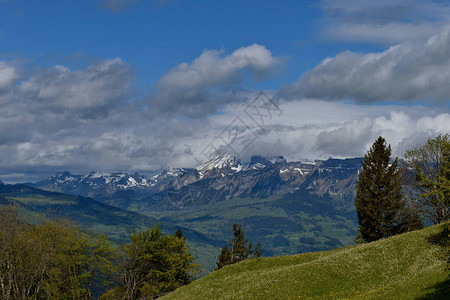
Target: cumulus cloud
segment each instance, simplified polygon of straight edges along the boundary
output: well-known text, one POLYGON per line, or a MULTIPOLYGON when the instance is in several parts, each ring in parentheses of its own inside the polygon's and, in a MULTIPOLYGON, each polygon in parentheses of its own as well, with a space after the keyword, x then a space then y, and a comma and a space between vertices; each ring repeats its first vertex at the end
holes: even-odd
MULTIPOLYGON (((395 155, 402 155, 404 151, 440 133, 448 132, 450 125, 450 112, 447 107, 356 104, 312 99, 294 98, 290 100, 278 99, 279 112, 273 112, 263 124, 249 114, 248 106, 259 93, 236 89, 244 76, 252 76, 256 81, 270 74, 280 64, 280 58, 274 57, 264 46, 255 45, 239 49, 228 55, 218 51, 207 51, 191 63, 178 66, 171 70, 158 82, 153 95, 141 95, 142 100, 129 101, 129 96, 135 94, 133 69, 119 59, 106 60, 75 71, 63 66, 33 69, 28 73, 4 77, 12 79, 0 94, 0 178, 5 181, 37 180, 62 170, 78 173, 85 173, 98 169, 106 171, 124 171, 150 173, 166 167, 194 167, 206 158, 205 149, 213 144, 246 161, 252 155, 283 155, 291 159, 309 159, 356 156, 363 155, 376 137, 383 134, 392 145, 395 155), (240 148, 230 143, 235 124, 242 141, 252 141, 240 148), (189 93, 201 95, 201 99, 185 97, 189 93), (202 114, 194 110, 203 107, 202 114), (195 118, 185 118, 197 114, 195 118)), ((446 43, 445 38, 437 37, 427 43, 429 49, 434 49, 428 63, 438 65, 437 61, 446 64, 446 54, 440 45, 446 43)), ((368 62, 376 54, 370 54, 365 58, 368 62)), ((3 68, 12 68, 6 62, 3 68)), ((267 95, 272 96, 272 92, 266 91, 267 95)))
POLYGON ((132 75, 131 68, 119 59, 113 59, 104 61, 98 64, 92 65, 85 69, 72 71, 66 67, 60 66, 39 69, 29 78, 23 81, 20 85, 20 97, 27 98, 39 103, 40 106, 51 110, 58 111, 67 110, 75 112, 81 112, 90 114, 95 113, 105 113, 107 109, 118 102, 126 99, 129 95, 129 86, 132 75))
POLYGON ((328 58, 316 67, 302 76, 297 82, 282 89, 280 93, 281 97, 293 98, 306 97, 326 99, 349 99, 359 102, 365 102, 399 100, 408 102, 418 100, 431 100, 435 102, 446 103, 450 98, 450 26, 446 26, 439 34, 431 37, 424 43, 415 44, 409 43, 404 43, 391 47, 385 51, 365 54, 347 51, 339 54, 332 58, 328 58))
MULTIPOLYGON (((3 173, 30 172, 43 172, 50 169, 65 166, 77 166, 89 164, 93 158, 86 158, 93 153, 88 151, 91 141, 95 141, 106 131, 115 126, 121 126, 130 116, 130 111, 135 109, 128 102, 129 95, 133 95, 133 73, 130 67, 119 59, 112 59, 103 61, 83 69, 71 70, 62 66, 35 69, 28 74, 23 74, 20 81, 16 71, 9 71, 2 73, 8 75, 1 77, 9 84, 4 84, 4 89, 0 96, 0 150, 2 154, 0 161, 0 169, 3 173)), ((12 68, 3 64, 2 69, 12 70, 12 68)), ((92 156, 99 158, 99 154, 92 156)))
POLYGON ((10 65, 6 62, 0 61, 0 91, 5 90, 13 85, 20 77, 17 71, 14 67, 10 65))
MULTIPOLYGON (((44 109, 36 113, 31 106, 19 105, 20 98, 16 98, 16 102, 9 104, 9 114, 0 116, 0 178, 5 181, 23 181, 25 174, 33 181, 62 170, 78 173, 86 173, 96 169, 108 171, 136 171, 147 174, 166 167, 193 167, 206 159, 205 150, 208 146, 215 143, 224 150, 247 160, 253 154, 270 155, 283 155, 291 159, 312 159, 332 157, 347 157, 363 155, 376 137, 381 134, 392 144, 395 155, 402 155, 404 151, 450 128, 450 112, 418 106, 375 106, 316 100, 302 100, 279 103, 282 114, 273 114, 262 127, 244 112, 249 102, 237 102, 226 105, 221 113, 195 119, 169 117, 162 115, 150 118, 139 103, 132 103, 113 110, 102 118, 84 119, 67 110, 59 113, 44 109), (227 128, 239 117, 240 132, 255 138, 238 153, 229 148, 223 139, 229 138, 227 128)), ((252 100, 251 94, 241 97, 252 100)))
POLYGON ((450 5, 446 2, 426 0, 381 0, 377 1, 363 0, 322 0, 320 6, 324 13, 324 17, 322 21, 324 26, 322 34, 326 39, 334 39, 350 41, 361 41, 371 43, 380 43, 395 44, 407 41, 422 41, 426 39, 430 36, 439 32, 442 26, 450 22, 450 5))
POLYGON ((191 116, 200 116, 215 111, 219 105, 223 105, 225 101, 232 101, 235 97, 229 91, 242 82, 245 75, 249 74, 253 80, 258 81, 262 80, 274 72, 282 63, 283 59, 272 55, 271 51, 262 45, 254 44, 249 46, 240 48, 228 55, 224 57, 224 51, 206 50, 197 58, 191 64, 183 63, 170 70, 160 79, 156 85, 157 90, 156 94, 152 100, 152 105, 158 106, 163 109, 176 111, 180 110, 191 116), (224 94, 220 93, 221 88, 225 88, 228 92, 224 94))
POLYGON ((190 64, 183 63, 169 71, 166 75, 161 78, 157 85, 159 89, 173 88, 177 89, 211 87, 220 84, 232 83, 238 81, 241 76, 238 72, 247 67, 250 73, 258 80, 268 74, 279 63, 279 59, 275 58, 268 49, 261 45, 255 44, 250 46, 239 48, 229 55, 224 57, 223 56, 224 51, 206 50, 190 64))
MULTIPOLYGON (((264 47, 257 44, 237 50, 227 56, 219 51, 206 51, 191 64, 183 64, 171 70, 157 83, 157 95, 141 95, 143 100, 129 99, 137 94, 132 67, 118 59, 105 60, 81 69, 73 70, 61 65, 49 67, 31 68, 19 78, 16 69, 5 63, 1 64, 1 84, 4 89, 0 96, 1 111, 0 120, 0 174, 47 174, 63 169, 85 172, 91 169, 145 171, 152 171, 168 166, 176 155, 177 143, 196 132, 201 132, 209 128, 209 120, 202 118, 194 119, 181 117, 189 114, 190 100, 184 92, 198 93, 215 101, 195 101, 204 111, 215 112, 217 108, 239 99, 246 99, 245 93, 216 90, 240 81, 247 74, 259 80, 270 73, 279 61, 264 47), (166 109, 178 110, 180 105, 183 109, 180 114, 166 114, 166 109), (160 99, 172 102, 161 104, 160 99)), ((200 114, 194 107, 191 115, 200 114)))
POLYGON ((283 112, 281 116, 274 114, 262 128, 244 112, 247 104, 237 103, 228 105, 223 114, 208 117, 208 127, 195 129, 189 137, 184 138, 180 136, 172 149, 174 165, 195 166, 198 161, 203 161, 207 159, 208 150, 213 146, 231 154, 240 156, 244 160, 248 160, 251 155, 283 155, 289 159, 325 159, 329 157, 348 157, 363 156, 376 138, 381 135, 392 145, 394 156, 402 156, 406 150, 421 144, 425 142, 427 138, 434 137, 441 133, 449 133, 450 123, 450 111, 446 109, 436 109, 420 106, 408 106, 391 105, 377 106, 315 100, 299 100, 290 102, 281 102, 279 107, 283 112), (236 124, 240 127, 236 132, 236 142, 231 142, 231 148, 223 139, 225 133, 230 124, 236 124), (243 148, 235 143, 247 143, 243 148), (236 151, 236 146, 243 151, 236 151), (237 117, 240 122, 235 122, 237 117))

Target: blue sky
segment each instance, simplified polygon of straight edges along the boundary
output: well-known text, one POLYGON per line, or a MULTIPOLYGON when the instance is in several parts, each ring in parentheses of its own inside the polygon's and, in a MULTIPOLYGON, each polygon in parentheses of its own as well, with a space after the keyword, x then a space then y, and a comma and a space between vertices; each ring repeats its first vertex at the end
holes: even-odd
POLYGON ((48 66, 54 64, 61 64, 77 67, 96 59, 113 58, 119 57, 124 61, 132 65, 138 76, 140 86, 145 87, 153 85, 167 70, 183 62, 191 62, 206 49, 223 49, 227 52, 256 43, 262 45, 271 50, 274 55, 287 57, 288 63, 282 73, 261 84, 249 83, 251 87, 275 89, 288 82, 293 82, 304 72, 312 68, 327 56, 332 56, 345 50, 362 51, 381 49, 378 45, 329 41, 320 35, 320 30, 323 25, 323 13, 317 1, 245 1, 187 1, 179 0, 163 2, 155 1, 140 1, 119 11, 112 11, 104 8, 101 1, 18 1, 3 1, 0 13, 0 53, 7 56, 32 60, 34 65, 48 66))
POLYGON ((252 155, 283 155, 290 159, 309 159, 358 156, 363 154, 378 135, 384 135, 392 145, 395 155, 401 156, 405 150, 418 145, 430 137, 450 131, 450 3, 446 1, 385 0, 258 1, 198 1, 176 0, 160 1, 142 0, 48 1, 0 0, 0 151, 4 154, 0 159, 0 179, 9 182, 39 179, 61 170, 84 173, 94 170, 152 173, 166 167, 191 167, 208 158, 203 155, 206 146, 212 144, 245 160, 252 155), (280 114, 272 115, 262 127, 245 113, 252 101, 263 90, 278 107, 280 114), (258 137, 251 144, 237 152, 219 137, 237 118, 240 122, 239 134, 258 137))

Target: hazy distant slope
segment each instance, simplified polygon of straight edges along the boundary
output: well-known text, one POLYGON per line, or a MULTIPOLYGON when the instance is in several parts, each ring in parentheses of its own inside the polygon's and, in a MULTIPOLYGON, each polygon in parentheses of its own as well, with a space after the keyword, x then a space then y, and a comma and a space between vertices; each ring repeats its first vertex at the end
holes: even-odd
POLYGON ((121 242, 127 239, 132 229, 141 230, 153 225, 157 221, 153 218, 141 215, 135 212, 131 212, 96 201, 90 198, 75 196, 54 192, 49 192, 23 185, 0 185, 0 194, 7 199, 14 200, 38 212, 44 213, 48 213, 55 216, 61 216, 72 220, 81 226, 86 229, 92 229, 106 234, 117 242, 121 242))
POLYGON ((440 233, 444 225, 438 225, 414 232, 404 234, 368 244, 342 248, 325 252, 308 253, 299 255, 254 259, 226 267, 169 294, 163 299, 339 299, 343 298, 360 299, 417 299, 445 299, 450 288, 448 276, 444 269, 445 262, 437 257, 440 247, 431 242, 430 238, 440 233))
MULTIPOLYGON (((91 229, 97 232, 101 232, 108 236, 112 241, 120 244, 128 242, 132 230, 141 231, 158 224, 166 234, 174 234, 178 226, 155 220, 154 218, 99 202, 89 198, 45 191, 24 185, 18 184, 16 185, 0 185, 0 205, 9 205, 11 204, 19 206, 19 211, 31 222, 36 222, 38 213, 50 214, 51 216, 64 217, 72 220, 86 230, 91 229)), ((215 258, 215 254, 224 241, 215 241, 208 238, 204 235, 193 230, 181 227, 182 231, 201 265, 207 269, 211 268, 214 262, 210 260, 215 258)))

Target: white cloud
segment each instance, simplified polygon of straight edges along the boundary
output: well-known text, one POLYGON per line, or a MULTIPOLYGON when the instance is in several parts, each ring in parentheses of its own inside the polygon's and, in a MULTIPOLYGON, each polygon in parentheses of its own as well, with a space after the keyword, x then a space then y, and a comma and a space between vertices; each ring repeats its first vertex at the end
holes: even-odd
POLYGON ((297 82, 282 89, 280 95, 290 98, 308 97, 326 99, 349 99, 360 102, 400 100, 409 102, 418 100, 445 103, 450 99, 450 26, 446 26, 439 34, 429 38, 426 42, 417 44, 405 43, 394 46, 385 51, 364 54, 347 51, 339 54, 332 58, 328 58, 316 67, 302 76, 297 82))
POLYGON ((253 45, 239 48, 229 55, 224 56, 224 51, 206 50, 197 58, 191 64, 183 63, 168 71, 156 84, 157 90, 155 97, 151 100, 153 105, 158 106, 163 110, 174 111, 181 111, 186 114, 192 116, 201 116, 207 113, 213 112, 223 104, 233 100, 234 96, 229 94, 231 90, 242 82, 246 74, 252 76, 253 80, 259 81, 273 73, 282 64, 283 59, 272 55, 271 51, 262 45, 254 44, 253 45), (227 92, 223 94, 217 92, 223 87, 227 92))
MULTIPOLYGON (((62 170, 83 173, 93 170, 150 172, 166 167, 195 167, 198 160, 204 159, 202 152, 208 144, 217 140, 226 127, 238 116, 251 130, 257 133, 257 137, 240 155, 244 160, 255 154, 284 155, 289 158, 315 158, 362 156, 376 137, 383 134, 392 145, 395 155, 402 155, 404 150, 442 132, 448 132, 450 125, 450 113, 448 109, 441 111, 429 107, 388 105, 382 106, 364 105, 316 100, 298 100, 280 103, 282 117, 275 113, 262 130, 244 111, 248 102, 227 104, 221 113, 198 119, 176 118, 155 114, 150 119, 145 109, 137 103, 131 103, 112 110, 102 118, 84 119, 76 116, 73 111, 54 112, 43 107, 36 112, 36 107, 20 104, 20 100, 28 103, 27 99, 16 98, 16 102, 8 104, 9 113, 0 116, 0 178, 5 179, 2 175, 11 173, 47 175, 62 170)), ((251 99, 251 93, 240 97, 251 99)))
POLYGON ((20 97, 25 97, 37 102, 41 106, 51 110, 59 111, 64 110, 87 113, 99 112, 104 113, 111 105, 115 104, 119 101, 124 100, 129 96, 129 86, 132 75, 131 68, 119 59, 113 59, 104 61, 98 64, 92 65, 85 69, 72 71, 63 66, 57 66, 38 70, 29 78, 23 81, 20 85, 20 97))
POLYGON ((245 68, 257 79, 261 78, 273 71, 273 69, 279 65, 280 59, 273 57, 271 52, 262 45, 254 44, 250 46, 239 48, 229 55, 224 57, 223 56, 224 51, 206 50, 190 64, 184 63, 172 69, 164 76, 160 79, 157 85, 159 89, 187 89, 209 87, 235 82, 241 78, 240 72, 245 68))
MULTIPOLYGON (((394 156, 402 156, 406 150, 425 142, 427 138, 436 136, 441 133, 446 133, 450 131, 450 110, 443 108, 434 109, 429 107, 389 105, 377 106, 304 99, 287 102, 281 102, 280 107, 283 112, 282 116, 273 115, 262 130, 244 111, 247 103, 236 103, 227 106, 223 114, 210 116, 204 126, 193 129, 192 134, 185 138, 179 137, 172 150, 172 164, 176 166, 195 166, 198 160, 203 161, 208 158, 204 154, 208 145, 221 146, 221 149, 232 154, 238 154, 245 160, 256 154, 265 155, 282 155, 291 159, 313 159, 333 157, 348 157, 363 156, 376 138, 381 135, 392 145, 394 156), (242 152, 236 153, 220 139, 224 130, 237 117, 243 121, 251 130, 257 134, 257 138, 242 152)), ((248 140, 244 136, 253 137, 253 134, 244 128, 242 141, 248 140)))
POLYGON ((328 28, 325 35, 327 39, 336 39, 350 41, 360 41, 370 43, 382 42, 393 45, 400 42, 411 41, 422 41, 438 31, 442 28, 442 24, 437 25, 433 24, 418 24, 416 23, 410 24, 398 22, 394 22, 376 26, 369 24, 361 24, 357 26, 353 24, 341 24, 328 28))
POLYGON ((1 61, 0 62, 0 91, 5 90, 13 85, 20 77, 16 69, 12 66, 5 62, 1 61))
MULTIPOLYGON (((141 101, 128 101, 129 94, 134 95, 132 69, 119 59, 107 60, 79 70, 71 70, 62 66, 36 69, 9 84, 0 95, 0 179, 19 180, 25 176, 47 176, 57 171, 66 170, 83 174, 92 170, 150 172, 166 167, 194 167, 203 157, 202 152, 210 143, 216 141, 231 122, 238 117, 248 126, 246 134, 256 134, 257 138, 238 154, 245 160, 254 154, 283 155, 289 158, 315 158, 362 156, 376 137, 383 134, 392 145, 395 155, 402 155, 405 150, 441 133, 449 132, 450 124, 449 107, 357 104, 294 97, 289 101, 281 99, 279 103, 283 115, 275 114, 261 128, 245 112, 245 108, 258 93, 254 91, 226 91, 220 90, 241 80, 242 72, 257 79, 273 71, 279 62, 265 47, 257 45, 238 49, 229 55, 218 52, 206 52, 193 62, 170 70, 161 80, 156 95, 150 95, 141 101), (200 99, 186 98, 184 91, 204 96, 200 99), (194 109, 203 109, 196 119, 183 117, 196 113, 194 109), (166 113, 166 109, 175 111, 179 114, 166 113), (157 101, 167 100, 166 107, 157 101), (174 97, 158 98, 169 95, 174 97)), ((395 48, 384 53, 352 54, 344 59, 331 58, 324 65, 330 77, 339 77, 337 71, 354 62, 355 72, 363 76, 360 65, 369 64, 374 60, 398 65, 405 55, 413 59, 421 55, 408 53, 416 46, 410 45, 395 48)), ((446 43, 445 35, 432 38, 423 48, 430 54, 426 64, 436 66, 445 65, 448 54, 444 51, 446 43)), ((367 80, 375 80, 368 75, 378 72, 376 68, 367 72, 367 80)), ((421 75, 408 69, 412 77, 421 75)), ((388 90, 391 85, 383 83, 388 90)), ((340 77, 345 78, 345 71, 340 77)))
POLYGON ((444 1, 421 0, 380 0, 376 1, 364 0, 322 0, 320 6, 324 13, 322 34, 325 38, 350 41, 361 41, 371 43, 380 43, 395 44, 407 41, 424 41, 430 36, 439 32, 444 25, 450 22, 450 5, 444 1))

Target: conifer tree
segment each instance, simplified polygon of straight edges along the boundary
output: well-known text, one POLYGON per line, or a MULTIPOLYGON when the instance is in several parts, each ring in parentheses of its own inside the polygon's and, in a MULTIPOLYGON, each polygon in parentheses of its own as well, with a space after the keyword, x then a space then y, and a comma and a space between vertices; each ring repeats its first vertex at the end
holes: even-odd
POLYGON ((357 185, 357 194, 355 200, 355 205, 357 212, 359 224, 359 234, 357 239, 364 242, 369 242, 410 230, 414 230, 420 228, 420 224, 413 225, 413 221, 417 223, 417 217, 413 215, 416 211, 408 209, 402 190, 402 173, 398 166, 398 158, 390 165, 391 145, 387 146, 385 138, 379 137, 374 143, 368 152, 365 156, 357 185))
MULTIPOLYGON (((218 269, 230 264, 233 264, 246 259, 250 257, 255 252, 251 249, 253 248, 251 241, 247 247, 248 239, 244 237, 244 233, 242 230, 242 226, 237 224, 233 224, 233 237, 229 242, 228 246, 226 245, 222 248, 221 252, 218 257, 218 261, 216 264, 218 269)), ((261 256, 262 252, 260 243, 258 243, 259 249, 257 246, 258 255, 261 256)), ((259 257, 254 255, 251 257, 259 257)))
POLYGON ((184 239, 184 237, 180 228, 177 228, 177 230, 174 235, 176 237, 180 239, 184 239))
POLYGON ((255 248, 253 253, 253 257, 261 257, 263 252, 261 245, 260 241, 259 243, 258 241, 256 248, 255 248))
POLYGON ((231 253, 227 246, 225 244, 222 248, 220 253, 218 257, 218 262, 216 263, 217 267, 215 268, 219 269, 227 265, 231 264, 231 253))
POLYGON ((247 258, 252 252, 252 243, 250 242, 248 246, 246 244, 248 243, 248 239, 244 237, 244 233, 242 230, 242 226, 237 224, 233 224, 233 237, 231 241, 230 240, 231 252, 231 259, 232 263, 238 262, 243 260, 247 258))

